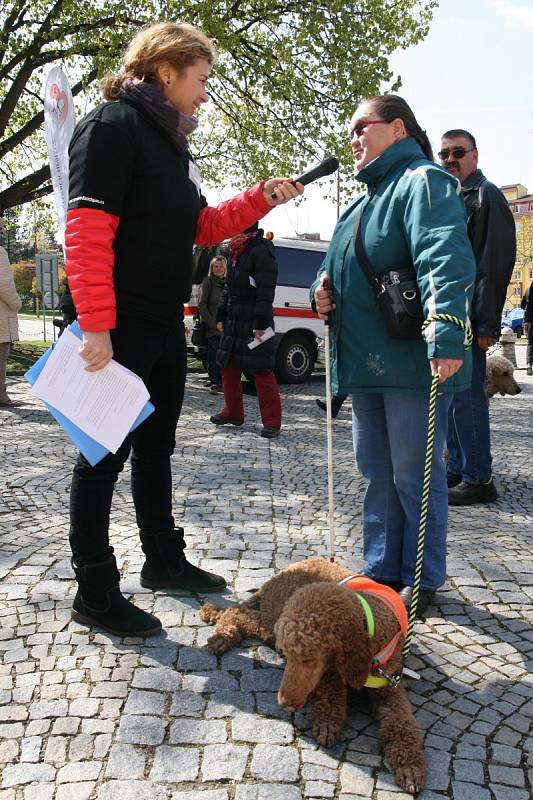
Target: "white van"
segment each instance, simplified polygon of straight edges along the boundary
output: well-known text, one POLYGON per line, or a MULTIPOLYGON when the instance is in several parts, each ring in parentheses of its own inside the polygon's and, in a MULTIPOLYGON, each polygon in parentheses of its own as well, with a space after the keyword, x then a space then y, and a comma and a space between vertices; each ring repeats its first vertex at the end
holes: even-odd
MULTIPOLYGON (((323 324, 311 309, 309 301, 309 288, 315 279, 319 268, 324 259, 329 243, 325 241, 284 238, 273 238, 278 268, 278 278, 273 307, 277 347, 275 371, 278 382, 289 383, 304 383, 312 373, 317 356, 317 336, 322 336, 323 324)), ((199 285, 204 276, 197 273, 194 277, 197 282, 193 287, 191 297, 184 310, 188 352, 202 357, 204 353, 190 344, 190 337, 194 316, 197 312, 199 285)))

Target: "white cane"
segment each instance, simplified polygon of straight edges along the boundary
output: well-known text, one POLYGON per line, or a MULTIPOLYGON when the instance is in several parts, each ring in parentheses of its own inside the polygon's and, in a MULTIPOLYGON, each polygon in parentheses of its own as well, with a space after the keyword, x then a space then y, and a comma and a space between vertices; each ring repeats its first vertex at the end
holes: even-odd
POLYGON ((326 369, 326 413, 327 435, 327 454, 328 476, 328 513, 329 535, 329 560, 334 563, 335 557, 335 540, 334 517, 333 471, 333 430, 331 381, 330 360, 330 321, 328 317, 324 322, 325 367, 326 369))

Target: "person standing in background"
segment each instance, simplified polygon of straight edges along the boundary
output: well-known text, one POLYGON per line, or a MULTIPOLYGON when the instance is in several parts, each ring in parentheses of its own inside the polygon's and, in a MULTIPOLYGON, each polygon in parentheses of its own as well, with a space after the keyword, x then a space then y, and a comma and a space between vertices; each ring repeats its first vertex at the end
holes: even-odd
POLYGON ((443 134, 439 156, 442 166, 460 181, 467 212, 467 229, 476 262, 476 276, 471 314, 471 325, 474 337, 472 352, 472 378, 470 387, 465 391, 455 394, 449 414, 447 483, 449 488, 448 497, 450 505, 459 506, 497 500, 497 491, 492 478, 492 464, 489 411, 485 390, 487 349, 499 340, 501 329, 501 315, 516 256, 516 233, 513 215, 503 194, 496 186, 488 181, 478 167, 478 152, 474 135, 463 129, 453 129, 443 134))
MULTIPOLYGON (((16 289, 7 251, 0 246, 0 408, 10 408, 20 405, 8 396, 6 388, 6 372, 11 343, 19 338, 17 312, 21 306, 21 301, 16 289)), ((0 234, 5 232, 5 224, 0 217, 0 234)))
POLYGON ((523 329, 527 337, 526 366, 526 371, 529 376, 533 375, 533 281, 530 286, 525 292, 521 302, 521 307, 524 311, 523 329))
POLYGON ((200 289, 198 308, 199 316, 206 329, 207 343, 207 364, 211 393, 215 394, 222 390, 220 368, 217 363, 217 353, 220 341, 220 333, 217 327, 216 318, 217 310, 223 295, 227 266, 226 259, 222 256, 218 256, 211 259, 208 275, 203 279, 200 289))
POLYGON ((275 358, 275 341, 273 337, 251 349, 247 346, 255 339, 259 339, 268 327, 273 328, 273 304, 277 280, 277 264, 272 243, 263 237, 263 231, 255 224, 230 241, 230 255, 226 286, 217 315, 218 328, 222 335, 217 358, 221 367, 224 398, 224 406, 220 413, 210 416, 210 421, 215 425, 232 424, 238 426, 243 425, 244 417, 243 392, 241 377, 243 371, 251 373, 254 379, 263 427, 259 435, 265 438, 277 438, 281 427, 281 403, 279 390, 273 370, 275 358))

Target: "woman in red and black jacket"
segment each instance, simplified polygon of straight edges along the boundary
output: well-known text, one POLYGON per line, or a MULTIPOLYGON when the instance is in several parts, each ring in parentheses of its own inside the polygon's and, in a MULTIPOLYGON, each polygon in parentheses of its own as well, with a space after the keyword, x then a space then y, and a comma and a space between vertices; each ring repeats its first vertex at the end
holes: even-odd
POLYGON ((72 614, 78 622, 99 625, 119 635, 151 635, 161 630, 161 622, 124 599, 119 588, 119 575, 109 538, 109 518, 115 482, 131 450, 132 493, 145 561, 141 573, 141 585, 154 589, 169 587, 199 592, 220 591, 226 586, 223 578, 195 567, 185 559, 183 529, 175 526, 172 514, 171 456, 175 445, 175 432, 183 399, 186 365, 183 304, 190 296, 193 243, 209 246, 240 232, 275 207, 302 192, 285 179, 264 181, 212 209, 201 193, 199 172, 187 148, 187 136, 198 125, 193 112, 208 99, 205 86, 215 54, 211 41, 198 30, 185 24, 159 23, 137 33, 126 52, 122 72, 103 81, 104 96, 108 101, 91 112, 76 126, 70 146, 70 197, 66 231, 66 272, 83 338, 81 353, 90 372, 106 367, 112 357, 144 379, 156 411, 126 439, 116 454, 109 454, 93 468, 80 453, 74 470, 70 499, 70 539, 78 588, 72 614))

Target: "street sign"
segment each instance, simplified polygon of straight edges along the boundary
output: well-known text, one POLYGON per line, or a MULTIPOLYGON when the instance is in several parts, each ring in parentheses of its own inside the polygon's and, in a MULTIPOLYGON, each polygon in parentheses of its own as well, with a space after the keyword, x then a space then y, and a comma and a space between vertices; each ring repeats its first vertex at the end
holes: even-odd
POLYGON ((35 255, 36 261, 36 281, 38 290, 43 294, 50 292, 58 292, 58 262, 56 254, 39 253, 35 255))

